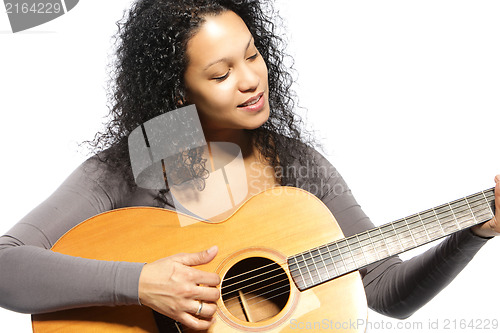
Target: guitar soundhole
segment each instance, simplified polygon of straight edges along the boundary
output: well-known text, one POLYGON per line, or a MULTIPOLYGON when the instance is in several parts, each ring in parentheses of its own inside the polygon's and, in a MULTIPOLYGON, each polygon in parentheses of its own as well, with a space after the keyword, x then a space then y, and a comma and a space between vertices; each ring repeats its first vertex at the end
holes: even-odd
POLYGON ((229 312, 237 318, 243 321, 252 322, 259 322, 273 317, 279 313, 285 306, 290 296, 290 285, 288 277, 285 271, 275 262, 269 259, 260 257, 254 257, 241 260, 228 270, 221 285, 222 297, 223 302, 229 312))

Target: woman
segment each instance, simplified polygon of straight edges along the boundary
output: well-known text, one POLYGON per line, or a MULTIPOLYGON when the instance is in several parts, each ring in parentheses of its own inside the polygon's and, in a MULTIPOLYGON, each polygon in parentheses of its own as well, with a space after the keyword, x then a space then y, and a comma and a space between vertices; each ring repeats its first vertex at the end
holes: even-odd
MULTIPOLYGON (((259 180, 259 184, 292 185, 317 190, 315 194, 331 209, 346 235, 357 233, 373 226, 352 198, 349 190, 334 168, 308 145, 312 142, 300 134, 298 123, 292 113, 294 106, 290 89, 291 79, 284 66, 279 41, 274 35, 270 21, 262 12, 258 1, 139 1, 131 11, 127 20, 121 27, 112 122, 94 143, 101 153, 78 168, 54 195, 28 215, 1 239, 0 272, 2 306, 18 311, 34 313, 90 305, 142 304, 167 315, 192 328, 205 329, 211 325, 218 293, 219 277, 215 274, 202 272, 192 267, 211 261, 217 254, 217 248, 212 247, 205 252, 175 255, 150 264, 134 263, 109 263, 90 261, 58 255, 47 250, 69 228, 88 217, 113 208, 136 205, 162 206, 171 207, 170 191, 153 191, 136 187, 130 169, 126 138, 130 132, 145 122, 165 112, 190 104, 196 105, 207 141, 226 141, 235 143, 241 148, 245 163, 275 170, 274 177, 259 180), (306 176, 278 172, 280 168, 292 165, 309 165, 315 170, 306 176)), ((406 263, 394 258, 372 265, 362 272, 369 305, 374 309, 391 316, 405 318, 430 299, 452 279, 441 272, 446 271, 456 275, 485 242, 484 237, 495 236, 500 229, 493 220, 481 226, 455 234, 438 247, 406 263)), ((203 182, 206 177, 205 168, 192 168, 190 176, 203 182)), ((203 158, 194 154, 195 165, 203 166, 203 158)))

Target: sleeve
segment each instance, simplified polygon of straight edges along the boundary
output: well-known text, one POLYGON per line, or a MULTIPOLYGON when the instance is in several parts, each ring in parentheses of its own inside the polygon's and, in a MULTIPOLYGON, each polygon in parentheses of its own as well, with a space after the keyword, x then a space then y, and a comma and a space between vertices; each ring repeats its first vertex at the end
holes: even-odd
MULTIPOLYGON (((453 280, 474 256, 487 240, 473 234, 468 228, 445 238, 442 242, 425 252, 406 261, 402 261, 399 257, 395 256, 369 265, 361 271, 367 298, 368 306, 373 310, 388 316, 401 319, 407 318, 429 301, 453 280)), ((375 227, 356 201, 347 185, 336 169, 323 157, 319 156, 317 164, 321 175, 321 191, 315 194, 326 204, 334 216, 346 237, 356 234, 375 227)))
POLYGON ((69 229, 88 218, 100 213, 123 205, 124 195, 130 191, 125 183, 117 177, 105 177, 103 165, 95 158, 91 158, 78 167, 50 197, 33 210, 4 235, 0 239, 0 306, 14 311, 28 313, 40 313, 85 306, 139 304, 138 295, 138 280, 144 263, 110 262, 84 259, 63 255, 50 250, 53 244, 69 229))

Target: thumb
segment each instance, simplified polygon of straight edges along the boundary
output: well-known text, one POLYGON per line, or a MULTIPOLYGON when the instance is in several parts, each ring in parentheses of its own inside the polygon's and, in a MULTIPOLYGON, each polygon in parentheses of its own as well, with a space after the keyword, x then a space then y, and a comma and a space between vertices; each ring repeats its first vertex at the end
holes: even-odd
POLYGON ((218 252, 218 246, 212 246, 212 247, 204 251, 193 253, 189 253, 179 254, 176 259, 176 261, 185 265, 190 266, 194 266, 206 264, 214 259, 218 252))

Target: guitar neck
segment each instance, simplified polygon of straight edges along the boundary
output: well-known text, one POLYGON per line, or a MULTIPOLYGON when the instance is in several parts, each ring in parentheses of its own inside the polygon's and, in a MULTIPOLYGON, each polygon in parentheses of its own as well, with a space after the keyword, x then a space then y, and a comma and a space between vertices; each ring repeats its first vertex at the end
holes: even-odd
POLYGON ((288 258, 288 264, 293 279, 300 291, 304 290, 343 275, 362 268, 370 264, 415 248, 480 223, 490 220, 494 215, 494 188, 492 188, 407 217, 325 245, 303 252, 288 258))

